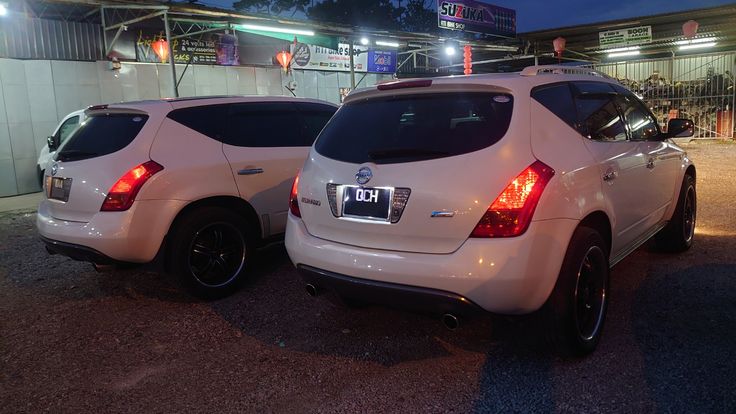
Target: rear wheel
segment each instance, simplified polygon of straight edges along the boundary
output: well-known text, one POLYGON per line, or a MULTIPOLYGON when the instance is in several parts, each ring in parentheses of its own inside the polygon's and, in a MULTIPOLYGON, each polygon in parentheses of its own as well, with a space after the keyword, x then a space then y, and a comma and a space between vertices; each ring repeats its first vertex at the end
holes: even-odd
POLYGON ((550 340, 560 353, 567 355, 580 356, 590 353, 596 348, 601 336, 609 298, 609 272, 608 249, 600 234, 591 228, 579 227, 573 235, 554 289, 543 310, 547 319, 550 340))
POLYGON ((213 299, 226 296, 236 290, 246 270, 246 260, 251 244, 249 240, 248 223, 244 218, 227 209, 215 207, 205 207, 190 212, 177 223, 172 235, 168 256, 171 270, 179 279, 184 287, 196 296, 206 299, 213 299))
POLYGON ((655 237, 655 242, 658 249, 669 252, 682 252, 688 250, 691 246, 693 241, 696 219, 697 202, 696 198, 695 181, 691 175, 685 175, 678 200, 677 206, 670 221, 655 237))

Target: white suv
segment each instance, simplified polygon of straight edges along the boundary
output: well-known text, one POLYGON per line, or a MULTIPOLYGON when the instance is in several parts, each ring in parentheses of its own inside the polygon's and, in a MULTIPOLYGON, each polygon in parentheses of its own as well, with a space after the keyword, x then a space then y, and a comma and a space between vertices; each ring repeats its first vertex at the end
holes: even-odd
POLYGON ((308 99, 270 97, 213 97, 148 101, 90 107, 85 114, 86 120, 59 149, 46 169, 44 188, 46 197, 38 206, 37 227, 49 251, 98 264, 147 263, 158 257, 196 294, 206 297, 222 296, 232 291, 245 270, 246 260, 253 248, 285 231, 289 189, 316 136, 337 109, 334 104, 308 99))
POLYGON ((346 300, 396 305, 444 314, 443 322, 454 329, 460 316, 480 311, 511 315, 528 314, 543 309, 560 350, 582 355, 593 350, 600 337, 608 300, 609 268, 653 236, 661 247, 680 252, 692 244, 695 221, 695 168, 684 151, 671 142, 670 137, 692 135, 692 121, 673 118, 665 134, 645 105, 615 81, 590 70, 561 67, 534 67, 515 73, 399 81, 353 92, 320 134, 292 190, 285 246, 313 295, 330 289, 346 300))

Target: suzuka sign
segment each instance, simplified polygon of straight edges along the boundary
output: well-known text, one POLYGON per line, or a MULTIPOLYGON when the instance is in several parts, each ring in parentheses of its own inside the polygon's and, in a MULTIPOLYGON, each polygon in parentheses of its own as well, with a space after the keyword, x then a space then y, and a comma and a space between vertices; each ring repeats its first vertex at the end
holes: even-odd
POLYGON ((505 8, 472 0, 462 0, 448 1, 438 0, 437 6, 438 22, 438 27, 446 29, 456 30, 486 34, 504 36, 515 36, 516 32, 516 14, 515 10, 505 8))
POLYGON ((599 43, 601 48, 613 48, 645 44, 652 42, 652 35, 651 26, 641 26, 639 27, 607 31, 605 32, 599 32, 599 43))

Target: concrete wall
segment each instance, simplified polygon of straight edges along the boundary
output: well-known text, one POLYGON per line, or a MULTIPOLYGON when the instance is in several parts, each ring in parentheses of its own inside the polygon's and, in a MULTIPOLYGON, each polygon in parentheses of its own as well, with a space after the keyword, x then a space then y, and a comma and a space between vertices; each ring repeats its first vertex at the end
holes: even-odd
MULTIPOLYGON (((124 63, 117 74, 109 68, 109 62, 92 62, 0 59, 0 197, 38 191, 36 163, 39 152, 62 117, 71 112, 94 104, 168 97, 172 95, 172 82, 168 65, 124 63)), ((177 74, 181 79, 179 87, 180 96, 222 95, 231 94, 292 95, 284 86, 293 80, 297 82, 296 96, 323 99, 337 104, 340 100, 339 89, 350 87, 349 73, 310 71, 295 71, 287 76, 279 68, 203 66, 189 66, 185 73, 183 65, 177 65, 177 74)), ((358 86, 369 86, 391 75, 367 74, 358 86)), ((364 74, 356 74, 356 82, 362 79, 364 74)))

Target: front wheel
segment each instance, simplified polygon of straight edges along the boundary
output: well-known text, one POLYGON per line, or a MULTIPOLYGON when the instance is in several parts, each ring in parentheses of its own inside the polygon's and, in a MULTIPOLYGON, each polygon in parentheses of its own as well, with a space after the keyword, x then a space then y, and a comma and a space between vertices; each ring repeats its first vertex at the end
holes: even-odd
POLYGON ((596 347, 600 339, 606 314, 609 297, 609 272, 608 249, 600 234, 591 228, 579 227, 574 233, 565 256, 561 270, 555 287, 543 310, 547 319, 550 340, 560 353, 566 355, 581 356, 592 352, 596 347))
POLYGON ((246 260, 248 253, 248 224, 245 219, 229 210, 215 207, 206 207, 189 212, 176 226, 173 231, 169 251, 169 261, 171 270, 179 279, 184 287, 196 296, 205 299, 213 299, 223 297, 235 291, 246 270, 246 260))
POLYGON ((687 250, 691 247, 693 240, 696 220, 697 204, 695 184, 693 177, 689 175, 685 175, 682 185, 676 208, 670 221, 655 237, 656 246, 661 250, 669 252, 682 252, 687 250))

